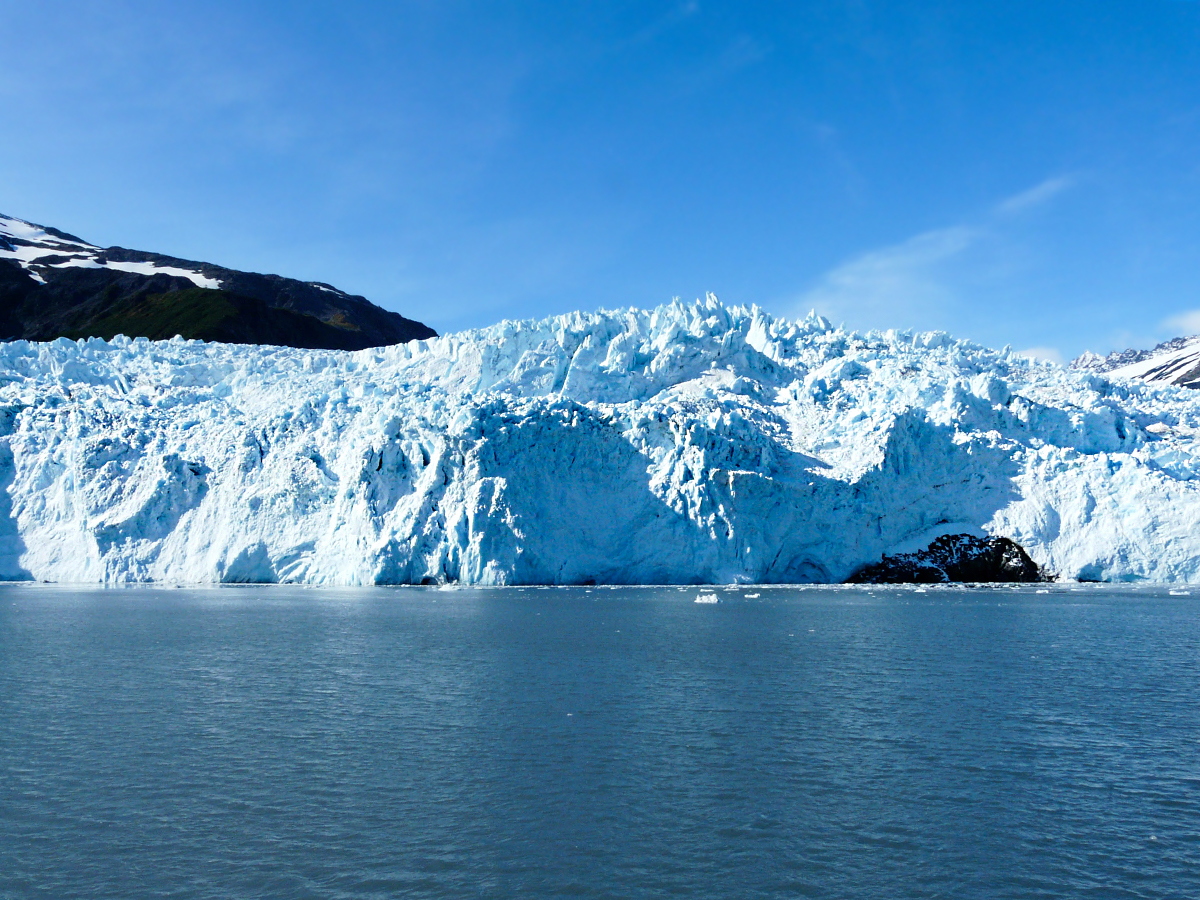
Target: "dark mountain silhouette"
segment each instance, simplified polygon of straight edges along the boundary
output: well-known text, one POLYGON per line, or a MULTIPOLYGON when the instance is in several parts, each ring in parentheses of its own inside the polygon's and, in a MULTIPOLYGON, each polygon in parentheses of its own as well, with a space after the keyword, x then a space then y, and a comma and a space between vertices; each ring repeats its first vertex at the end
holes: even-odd
POLYGON ((102 249, 59 230, 0 215, 0 340, 101 337, 109 339, 118 334, 166 340, 176 335, 211 341, 349 350, 388 345, 437 336, 433 329, 326 284, 233 270, 219 266, 117 247, 102 249))

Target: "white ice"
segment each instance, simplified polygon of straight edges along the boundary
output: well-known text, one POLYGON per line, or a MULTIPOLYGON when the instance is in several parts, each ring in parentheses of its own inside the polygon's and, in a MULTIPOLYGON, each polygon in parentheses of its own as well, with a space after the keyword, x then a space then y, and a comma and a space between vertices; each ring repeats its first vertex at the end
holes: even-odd
POLYGON ((924 545, 940 534, 961 531, 1009 536, 1062 578, 1200 582, 1200 393, 1059 368, 933 333, 842 331, 816 315, 792 323, 751 308, 727 308, 711 297, 701 302, 518 322, 388 348, 346 352, 129 339, 0 344, 0 576, 83 582, 287 581, 320 584, 420 583, 737 583, 839 581, 882 554, 924 545))

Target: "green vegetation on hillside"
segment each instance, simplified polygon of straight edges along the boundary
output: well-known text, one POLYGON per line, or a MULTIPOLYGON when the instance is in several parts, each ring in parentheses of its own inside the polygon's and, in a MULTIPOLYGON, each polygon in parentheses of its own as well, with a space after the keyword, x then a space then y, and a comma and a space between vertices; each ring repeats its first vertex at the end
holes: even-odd
POLYGON ((110 339, 117 334, 163 340, 179 335, 188 339, 237 343, 267 343, 308 348, 357 349, 361 344, 360 329, 348 322, 329 323, 310 315, 279 307, 272 307, 259 300, 223 290, 196 287, 162 293, 137 295, 105 305, 91 317, 74 318, 61 333, 72 339, 95 337, 110 339))
POLYGON ((238 317, 239 309, 227 291, 197 288, 147 296, 123 303, 100 319, 73 327, 65 336, 75 339, 95 336, 110 339, 116 335, 141 336, 156 340, 172 338, 176 335, 207 340, 221 340, 220 334, 226 331, 228 324, 238 317))

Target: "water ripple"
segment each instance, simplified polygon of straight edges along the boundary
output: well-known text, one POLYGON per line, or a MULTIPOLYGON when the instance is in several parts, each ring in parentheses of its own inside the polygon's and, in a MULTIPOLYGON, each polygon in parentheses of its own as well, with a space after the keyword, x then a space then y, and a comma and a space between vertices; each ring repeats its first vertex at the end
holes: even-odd
POLYGON ((0 586, 0 896, 7 898, 444 897, 1197 897, 1200 879, 1200 605, 1162 589, 936 590, 756 589, 754 599, 724 591, 721 604, 696 606, 691 593, 668 589, 487 591, 241 589, 81 591, 0 586))

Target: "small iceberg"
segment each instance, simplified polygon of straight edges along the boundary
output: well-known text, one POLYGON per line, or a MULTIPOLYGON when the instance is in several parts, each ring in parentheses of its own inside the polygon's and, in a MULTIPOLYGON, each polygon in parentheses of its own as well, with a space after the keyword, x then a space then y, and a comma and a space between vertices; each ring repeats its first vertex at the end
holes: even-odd
POLYGON ((718 596, 714 593, 700 593, 695 599, 694 603, 709 604, 714 604, 719 602, 718 596))

